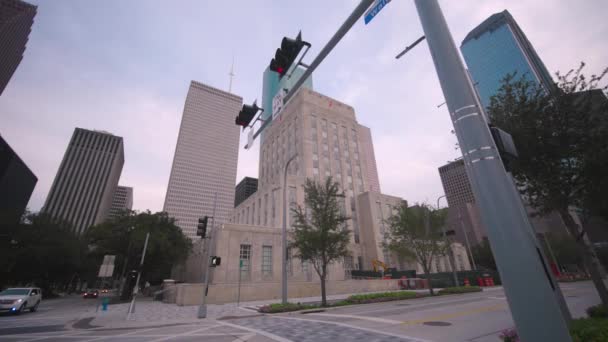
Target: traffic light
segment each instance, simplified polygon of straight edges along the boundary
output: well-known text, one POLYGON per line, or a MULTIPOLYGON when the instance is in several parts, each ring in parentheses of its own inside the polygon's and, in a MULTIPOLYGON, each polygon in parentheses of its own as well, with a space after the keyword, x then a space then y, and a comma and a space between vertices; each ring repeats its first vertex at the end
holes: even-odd
POLYGON ((258 104, 254 101, 255 102, 251 105, 243 105, 242 109, 241 110, 237 116, 235 120, 236 125, 242 126, 244 128, 248 126, 251 122, 257 113, 260 109, 257 105, 258 104))
POLYGON ((216 256, 212 256, 211 259, 211 267, 215 267, 220 265, 221 263, 221 258, 216 256))
POLYGON ((198 220, 197 231, 197 236, 201 236, 202 239, 204 239, 206 235, 207 225, 208 220, 208 216, 204 216, 203 218, 199 218, 198 220))
POLYGON ((275 57, 271 60, 269 68, 279 74, 279 78, 282 78, 293 63, 300 52, 304 46, 311 46, 308 42, 303 41, 301 37, 301 31, 295 39, 284 37, 281 43, 281 48, 277 49, 275 53, 275 57))

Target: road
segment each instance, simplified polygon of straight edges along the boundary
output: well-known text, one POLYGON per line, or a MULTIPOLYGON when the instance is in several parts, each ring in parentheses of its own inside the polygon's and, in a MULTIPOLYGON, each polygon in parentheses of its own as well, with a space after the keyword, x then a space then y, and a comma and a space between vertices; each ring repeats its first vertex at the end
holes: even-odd
MULTIPOLYGON (((91 322, 91 312, 95 311, 96 301, 75 297, 44 301, 38 313, 24 313, 20 316, 3 315, 0 319, 0 341, 191 341, 303 341, 326 342, 347 341, 434 341, 497 342, 500 331, 513 326, 504 293, 500 287, 477 293, 343 307, 305 314, 295 313, 276 315, 260 315, 253 312, 247 317, 228 317, 217 320, 193 320, 184 323, 148 322, 144 325, 119 327, 105 327, 95 326, 95 321, 91 322)), ((561 284, 573 317, 584 316, 586 307, 599 303, 599 298, 590 282, 561 284)))

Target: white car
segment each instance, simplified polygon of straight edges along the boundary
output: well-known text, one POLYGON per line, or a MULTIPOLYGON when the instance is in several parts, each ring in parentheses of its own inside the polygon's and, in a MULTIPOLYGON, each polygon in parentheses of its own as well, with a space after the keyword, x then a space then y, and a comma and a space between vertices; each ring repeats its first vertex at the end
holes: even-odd
POLYGON ((0 292, 0 312, 6 311, 17 314, 21 313, 24 310, 28 309, 32 312, 36 311, 42 299, 40 288, 10 288, 0 292))

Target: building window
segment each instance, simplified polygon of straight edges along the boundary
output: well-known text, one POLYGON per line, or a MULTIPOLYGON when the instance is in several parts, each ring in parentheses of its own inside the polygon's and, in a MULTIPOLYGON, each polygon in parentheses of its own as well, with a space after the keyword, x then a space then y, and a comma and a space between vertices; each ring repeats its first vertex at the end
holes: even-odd
POLYGON ((241 267, 241 279, 249 279, 251 262, 250 264, 251 258, 251 245, 247 244, 241 244, 240 247, 240 254, 239 258, 241 267))
POLYGON ((297 188, 293 186, 289 186, 289 196, 288 194, 289 205, 288 212, 289 210, 289 226, 292 227, 295 221, 295 217, 292 211, 296 208, 297 202, 297 188))
POLYGON ((358 256, 357 258, 358 260, 358 264, 357 266, 359 270, 365 269, 364 268, 363 262, 363 258, 362 256, 358 256))
POLYGON ((256 206, 255 201, 253 201, 252 206, 252 207, 251 224, 254 225, 255 223, 255 218, 256 214, 255 216, 256 208, 255 210, 256 206))
POLYGON ((264 225, 266 226, 268 223, 268 194, 265 194, 264 197, 264 225))
POLYGON ((258 200, 258 206, 257 221, 257 225, 260 225, 261 223, 261 217, 262 205, 262 201, 261 196, 258 200))
POLYGON ((272 204, 271 216, 272 218, 272 224, 274 225, 276 214, 276 190, 273 190, 272 192, 272 196, 271 200, 272 204))
POLYGON ((293 276, 293 266, 292 262, 293 260, 292 255, 292 251, 290 247, 288 247, 286 251, 287 265, 287 272, 288 276, 293 276))
POLYGON ((271 276, 272 274, 272 246, 262 246, 262 275, 265 276, 271 276))
POLYGON ((246 209, 246 214, 247 212, 246 217, 246 224, 249 224, 249 216, 250 218, 249 211, 249 205, 246 209))

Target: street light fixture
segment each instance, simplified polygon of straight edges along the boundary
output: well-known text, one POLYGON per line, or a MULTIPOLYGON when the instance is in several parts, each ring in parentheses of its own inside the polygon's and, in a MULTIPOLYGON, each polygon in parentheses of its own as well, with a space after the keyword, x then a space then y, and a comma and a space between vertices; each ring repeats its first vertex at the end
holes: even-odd
POLYGON ((286 193, 287 185, 287 172, 290 164, 297 156, 297 151, 287 162, 284 169, 283 186, 283 205, 282 240, 282 303, 285 304, 287 303, 287 239, 286 235, 287 225, 286 219, 287 213, 287 203, 286 193))

